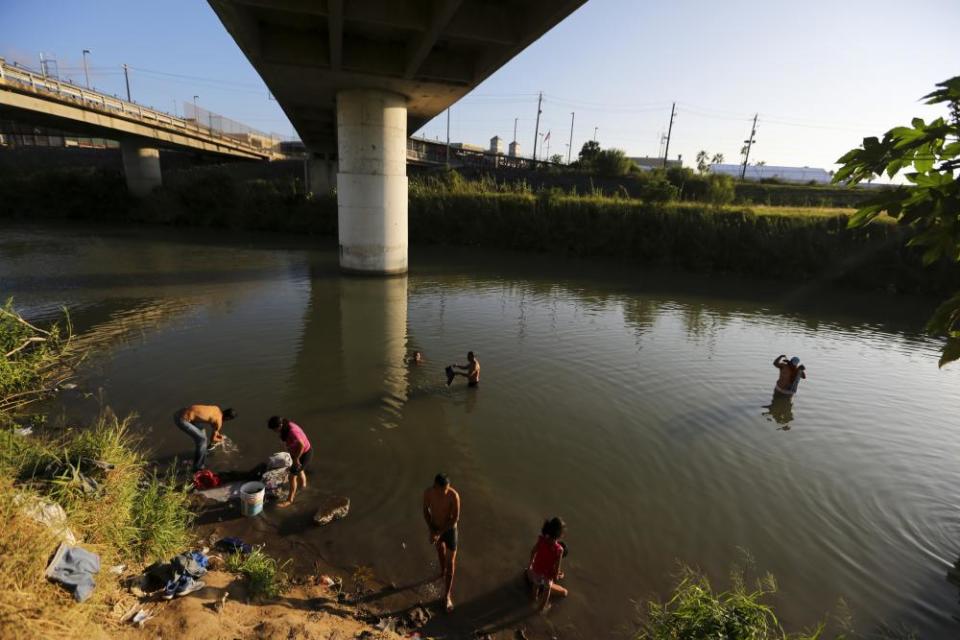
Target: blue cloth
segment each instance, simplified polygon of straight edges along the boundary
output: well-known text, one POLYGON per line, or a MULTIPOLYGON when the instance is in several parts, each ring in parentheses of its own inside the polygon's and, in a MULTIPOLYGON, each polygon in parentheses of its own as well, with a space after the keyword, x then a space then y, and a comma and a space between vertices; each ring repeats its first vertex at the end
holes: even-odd
POLYGON ((74 597, 77 602, 83 602, 90 597, 95 587, 93 576, 100 571, 100 559, 98 555, 81 548, 68 546, 64 544, 58 550, 46 574, 49 578, 60 583, 73 592, 74 597))
POLYGON ((167 582, 164 590, 166 597, 173 597, 192 586, 196 580, 206 574, 209 561, 204 554, 195 551, 177 555, 171 560, 170 564, 174 573, 173 578, 167 582))
POLYGON ((189 435, 194 441, 195 446, 194 459, 194 470, 196 471, 205 467, 208 449, 206 431, 202 428, 196 426, 176 414, 174 418, 176 426, 181 430, 189 435))
POLYGON ((228 537, 222 539, 216 543, 216 547, 228 553, 237 553, 248 554, 252 552, 252 548, 250 544, 243 542, 239 537, 228 537))

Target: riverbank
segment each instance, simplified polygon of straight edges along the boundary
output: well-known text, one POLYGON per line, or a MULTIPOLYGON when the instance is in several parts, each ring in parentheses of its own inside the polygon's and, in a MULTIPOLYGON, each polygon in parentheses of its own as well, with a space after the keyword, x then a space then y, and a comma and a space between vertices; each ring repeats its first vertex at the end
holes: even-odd
MULTIPOLYGON (((939 264, 924 267, 919 251, 906 246, 907 231, 889 221, 854 230, 846 227, 853 209, 723 205, 706 202, 658 202, 593 195, 572 195, 556 190, 533 192, 522 184, 509 185, 452 178, 412 180, 409 203, 409 231, 412 244, 444 244, 551 254, 697 272, 724 272, 763 277, 798 284, 832 285, 865 290, 936 295, 951 293, 960 273, 957 265, 939 264)), ((335 237, 337 213, 335 195, 304 197, 290 180, 240 180, 215 167, 179 172, 148 197, 138 202, 127 196, 121 175, 107 171, 57 171, 27 176, 11 176, 0 181, 0 218, 33 220, 50 219, 90 220, 284 232, 335 237)))

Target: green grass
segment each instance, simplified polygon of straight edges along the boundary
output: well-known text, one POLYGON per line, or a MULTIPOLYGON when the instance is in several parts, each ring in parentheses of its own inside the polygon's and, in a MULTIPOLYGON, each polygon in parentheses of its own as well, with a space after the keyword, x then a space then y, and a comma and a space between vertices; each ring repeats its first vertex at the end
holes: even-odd
MULTIPOLYGON (((0 612, 5 638, 78 637, 102 636, 112 620, 111 611, 124 596, 118 576, 103 569, 97 577, 97 587, 91 600, 79 607, 63 590, 44 579, 43 571, 58 542, 53 532, 27 515, 24 505, 40 501, 60 504, 66 515, 66 524, 83 547, 98 554, 104 569, 118 564, 134 567, 179 553, 190 544, 192 517, 187 497, 172 478, 148 474, 128 417, 122 420, 106 411, 90 426, 54 432, 45 427, 43 419, 0 408, 0 549, 0 612), (36 424, 33 435, 17 435, 12 427, 24 424, 36 424)), ((62 365, 62 343, 50 340, 35 351, 24 349, 8 357, 9 349, 0 355, 0 388, 22 393, 43 388, 50 381, 48 371, 62 365)), ((0 345, 21 344, 25 335, 54 336, 54 329, 31 328, 8 313, 0 324, 0 345)))
POLYGON ((254 598, 274 599, 283 594, 289 586, 289 577, 286 570, 291 561, 281 563, 267 554, 260 548, 255 548, 250 554, 235 553, 228 556, 226 560, 226 567, 230 572, 242 575, 246 579, 249 595, 254 598))
MULTIPOLYGON (((728 591, 717 592, 713 589, 707 578, 684 566, 678 585, 667 602, 648 602, 642 629, 636 640, 816 640, 822 636, 823 625, 810 632, 792 633, 785 632, 768 600, 778 590, 773 575, 766 575, 750 588, 745 583, 741 573, 735 572, 732 579, 733 585, 728 591)), ((845 637, 839 634, 836 639, 845 637)))

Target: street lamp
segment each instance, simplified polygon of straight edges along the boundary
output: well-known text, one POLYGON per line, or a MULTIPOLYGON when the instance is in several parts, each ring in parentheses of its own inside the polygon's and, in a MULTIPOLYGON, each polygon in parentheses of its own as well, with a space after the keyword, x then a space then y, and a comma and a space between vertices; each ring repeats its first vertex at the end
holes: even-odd
POLYGON ((89 75, 87 61, 87 55, 91 53, 91 51, 87 49, 83 49, 82 52, 83 67, 85 76, 86 86, 89 90, 90 84, 89 75))

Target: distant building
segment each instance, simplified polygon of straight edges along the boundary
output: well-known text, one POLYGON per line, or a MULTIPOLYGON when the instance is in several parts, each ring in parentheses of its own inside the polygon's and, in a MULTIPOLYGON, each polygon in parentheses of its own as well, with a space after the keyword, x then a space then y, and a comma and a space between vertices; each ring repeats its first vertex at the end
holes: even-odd
POLYGON ((458 142, 450 143, 450 147, 454 149, 460 149, 466 151, 483 152, 488 151, 481 146, 468 143, 458 142))
POLYGON ((495 136, 490 139, 490 145, 489 152, 496 154, 503 154, 503 144, 502 140, 499 136, 495 136))
MULTIPOLYGON (((662 157, 631 157, 630 159, 639 167, 643 169, 647 169, 664 168, 664 161, 662 157)), ((680 167, 682 166, 682 162, 679 158, 676 160, 667 160, 666 166, 667 168, 680 167)))
MULTIPOLYGON (((765 179, 774 179, 786 182, 803 184, 811 182, 819 184, 829 184, 833 176, 826 170, 822 168, 776 166, 766 165, 747 165, 745 176, 745 180, 759 181, 765 179)), ((739 178, 742 170, 742 164, 714 164, 709 167, 710 172, 727 175, 739 178)))
POLYGON ((521 148, 519 143, 513 140, 508 146, 508 153, 510 157, 520 157, 521 152, 521 148))

